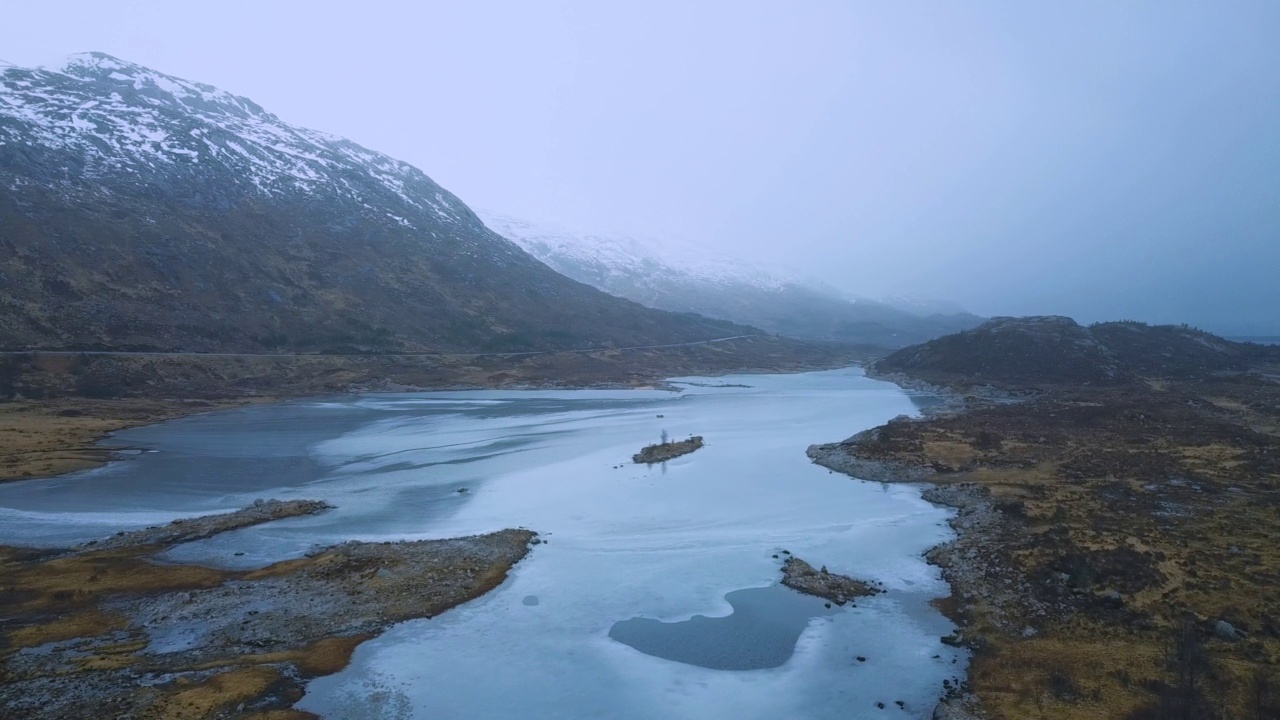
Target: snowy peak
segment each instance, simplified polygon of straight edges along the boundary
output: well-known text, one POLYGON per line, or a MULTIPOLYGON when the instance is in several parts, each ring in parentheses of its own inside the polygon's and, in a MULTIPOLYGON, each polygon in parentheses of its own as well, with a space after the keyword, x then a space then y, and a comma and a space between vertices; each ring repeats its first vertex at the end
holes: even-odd
POLYGON ((121 60, 100 52, 88 52, 69 56, 51 70, 84 81, 98 83, 118 91, 132 91, 143 97, 160 102, 171 102, 187 109, 204 113, 220 113, 242 118, 265 116, 275 119, 259 106, 246 98, 236 96, 208 85, 186 81, 136 64, 121 60))
POLYGON ((423 211, 444 222, 472 224, 476 221, 462 204, 415 167, 334 136, 289 125, 250 100, 202 83, 187 81, 97 52, 73 55, 54 68, 0 67, 0 153, 7 162, 23 163, 22 146, 41 146, 61 157, 29 173, 56 182, 73 183, 92 178, 105 188, 118 181, 143 182, 171 190, 180 185, 198 194, 218 185, 251 186, 256 193, 274 198, 343 197, 383 220, 420 228, 410 217, 423 211))

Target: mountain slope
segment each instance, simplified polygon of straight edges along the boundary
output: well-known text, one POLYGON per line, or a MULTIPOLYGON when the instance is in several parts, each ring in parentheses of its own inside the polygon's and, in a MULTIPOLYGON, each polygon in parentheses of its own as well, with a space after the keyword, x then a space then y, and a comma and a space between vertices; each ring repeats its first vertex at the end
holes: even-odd
POLYGON ((9 348, 123 347, 174 350, 517 350, 688 342, 749 332, 725 323, 652 311, 567 279, 487 229, 461 201, 414 167, 336 137, 288 125, 249 100, 97 53, 74 56, 58 69, 0 68, 0 308, 0 345, 9 348))
POLYGON ((610 293, 656 308, 680 312, 691 312, 758 327, 773 333, 810 340, 831 340, 887 347, 900 347, 975 326, 982 319, 966 314, 919 314, 869 300, 850 301, 811 282, 776 272, 766 272, 736 260, 704 253, 686 244, 668 245, 626 237, 584 234, 489 213, 480 213, 486 224, 559 272, 610 293))

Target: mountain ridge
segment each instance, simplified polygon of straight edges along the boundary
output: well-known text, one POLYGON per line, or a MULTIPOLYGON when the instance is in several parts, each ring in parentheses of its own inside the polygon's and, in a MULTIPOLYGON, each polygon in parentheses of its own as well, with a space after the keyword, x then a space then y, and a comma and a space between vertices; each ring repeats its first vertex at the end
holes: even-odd
POLYGON ((728 323, 653 311, 561 276, 483 225, 467 205, 415 167, 336 136, 288 125, 251 100, 95 52, 73 56, 57 69, 0 67, 0 296, 0 345, 10 350, 73 348, 220 351, 517 351, 678 343, 756 332, 728 323))

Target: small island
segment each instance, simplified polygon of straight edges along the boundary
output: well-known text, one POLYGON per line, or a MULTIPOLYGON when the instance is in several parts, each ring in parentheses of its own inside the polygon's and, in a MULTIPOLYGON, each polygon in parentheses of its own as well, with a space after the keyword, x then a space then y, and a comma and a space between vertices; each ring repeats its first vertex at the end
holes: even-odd
POLYGON ((693 452, 703 447, 704 443, 702 436, 692 436, 686 440, 673 442, 669 440, 667 433, 663 430, 661 443, 647 446, 633 456, 633 462, 637 464, 653 464, 667 461, 693 452))
POLYGON ((828 572, 825 567, 816 570, 808 563, 796 557, 788 557, 783 566, 783 579, 782 584, 797 591, 829 600, 840 606, 855 598, 875 595, 885 591, 875 584, 828 572))

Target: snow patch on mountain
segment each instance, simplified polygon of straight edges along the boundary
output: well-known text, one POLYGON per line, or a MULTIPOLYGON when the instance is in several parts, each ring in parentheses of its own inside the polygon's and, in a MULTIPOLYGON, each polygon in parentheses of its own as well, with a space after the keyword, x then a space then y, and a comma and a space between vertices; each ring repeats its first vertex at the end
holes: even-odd
MULTIPOLYGON (((0 65, 0 144, 37 145, 66 152, 79 166, 59 169, 83 177, 118 176, 121 171, 158 175, 187 162, 214 165, 271 197, 300 192, 326 196, 336 192, 358 202, 364 201, 355 185, 342 177, 353 173, 373 179, 405 206, 432 213, 445 222, 461 223, 466 213, 417 168, 330 134, 290 126, 252 101, 205 84, 187 81, 103 54, 94 52, 74 55, 53 66, 34 68, 0 65)), ((401 209, 394 214, 403 217, 413 214, 401 209)))

